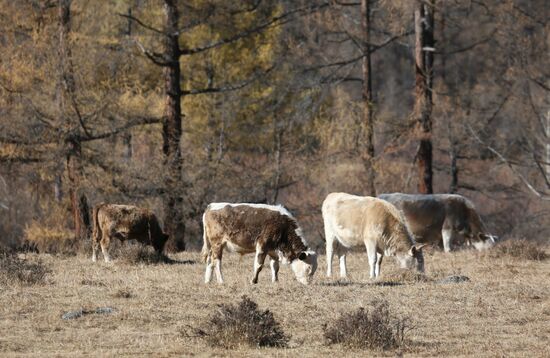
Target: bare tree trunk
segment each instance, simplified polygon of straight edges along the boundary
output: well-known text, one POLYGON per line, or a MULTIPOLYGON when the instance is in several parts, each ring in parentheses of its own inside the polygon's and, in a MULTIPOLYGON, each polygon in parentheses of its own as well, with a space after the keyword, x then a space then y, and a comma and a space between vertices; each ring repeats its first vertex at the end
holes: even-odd
POLYGON ((370 36, 370 6, 371 0, 361 0, 361 18, 362 30, 364 37, 364 48, 365 54, 362 65, 363 85, 364 118, 365 130, 363 157, 364 164, 367 170, 366 191, 367 195, 375 196, 376 192, 374 182, 375 174, 373 166, 374 162, 373 124, 374 117, 373 112, 372 82, 370 36))
POLYGON ((69 107, 69 102, 72 101, 74 110, 75 104, 75 98, 76 86, 75 79, 71 62, 71 51, 69 43, 69 36, 71 29, 71 11, 70 13, 71 0, 58 0, 59 34, 59 53, 60 69, 59 78, 61 90, 59 96, 59 103, 60 115, 64 117, 66 124, 65 130, 67 134, 64 140, 66 148, 66 167, 68 176, 69 188, 69 193, 75 233, 75 238, 78 240, 86 238, 82 234, 85 230, 85 224, 82 220, 82 214, 80 210, 78 195, 82 173, 81 158, 81 145, 78 124, 72 118, 69 107))
POLYGON ((415 103, 414 114, 417 125, 416 129, 420 139, 418 151, 416 156, 418 168, 418 191, 421 193, 433 193, 433 189, 432 182, 433 178, 432 159, 432 117, 433 60, 434 42, 433 32, 434 20, 434 0, 421 1, 417 0, 415 6, 414 14, 415 20, 415 103))
POLYGON ((170 237, 166 247, 168 251, 185 251, 184 235, 185 227, 182 210, 183 201, 181 191, 183 185, 182 176, 182 164, 180 142, 182 133, 181 122, 181 73, 179 60, 180 52, 178 37, 179 30, 178 26, 179 14, 175 0, 164 0, 165 30, 167 34, 164 38, 164 56, 168 63, 164 68, 166 104, 165 111, 165 118, 163 124, 163 152, 165 160, 165 171, 164 184, 165 188, 164 201, 164 230, 170 237))
POLYGON ((282 140, 284 129, 284 125, 279 122, 275 115, 273 120, 274 140, 274 149, 275 171, 275 175, 273 181, 273 194, 270 200, 269 204, 276 204, 279 194, 281 177, 282 175, 282 167, 281 163, 282 159, 282 140))

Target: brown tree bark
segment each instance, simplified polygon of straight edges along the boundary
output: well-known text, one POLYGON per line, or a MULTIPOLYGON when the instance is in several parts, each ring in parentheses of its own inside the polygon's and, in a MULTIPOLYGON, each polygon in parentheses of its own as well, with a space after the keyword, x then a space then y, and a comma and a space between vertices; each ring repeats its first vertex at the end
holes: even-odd
POLYGON ((66 166, 69 188, 69 194, 75 234, 76 240, 85 239, 89 230, 84 221, 84 213, 82 213, 78 195, 82 173, 81 155, 82 157, 78 121, 74 119, 71 111, 78 112, 75 100, 76 87, 75 78, 71 61, 71 51, 69 42, 69 38, 71 29, 71 0, 58 0, 59 36, 59 48, 58 46, 60 64, 59 73, 59 92, 58 102, 60 113, 64 122, 65 136, 64 141, 66 157, 66 166))
POLYGON ((361 18, 362 32, 364 36, 364 47, 363 51, 365 51, 362 64, 363 90, 362 94, 364 105, 364 111, 363 115, 365 128, 365 132, 363 156, 363 160, 367 173, 367 180, 365 184, 367 194, 373 196, 377 195, 374 184, 375 172, 373 167, 374 161, 373 125, 374 118, 373 113, 373 106, 371 66, 370 30, 370 10, 371 0, 361 0, 361 18))
POLYGON ((415 102, 414 115, 416 123, 416 130, 420 140, 418 151, 416 155, 418 174, 418 193, 433 193, 432 144, 432 93, 433 83, 434 21, 434 10, 435 0, 427 0, 425 1, 417 0, 415 4, 414 14, 415 28, 415 102))
POLYGON ((164 6, 165 18, 164 57, 167 63, 164 68, 165 86, 165 117, 162 128, 163 136, 163 149, 165 169, 164 184, 165 193, 163 198, 164 202, 164 230, 170 237, 166 247, 167 251, 185 251, 184 235, 185 227, 182 210, 183 201, 181 191, 183 185, 182 176, 182 161, 180 143, 182 133, 181 122, 181 99, 182 95, 181 84, 181 74, 179 58, 180 54, 178 35, 179 12, 175 0, 164 0, 164 6))

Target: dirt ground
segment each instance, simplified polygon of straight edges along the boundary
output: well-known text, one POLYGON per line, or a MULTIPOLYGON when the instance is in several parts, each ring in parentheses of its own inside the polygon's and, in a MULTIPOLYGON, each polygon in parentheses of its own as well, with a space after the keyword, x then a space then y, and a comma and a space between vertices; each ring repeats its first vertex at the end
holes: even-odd
POLYGON ((394 356, 402 352, 405 356, 514 356, 537 357, 550 356, 550 261, 524 261, 508 257, 492 258, 470 250, 449 254, 435 252, 426 255, 426 271, 429 278, 435 280, 454 274, 469 276, 470 282, 450 284, 423 282, 384 285, 385 279, 399 271, 393 258, 387 258, 382 265, 382 277, 377 281, 369 280, 366 253, 355 252, 348 257, 349 282, 335 284, 336 279, 325 278, 325 259, 321 255, 318 269, 312 286, 303 286, 294 280, 289 266, 281 266, 280 282, 272 285, 268 267, 261 272, 259 285, 249 285, 253 257, 225 254, 223 266, 226 283, 205 285, 203 281, 204 267, 197 252, 186 253, 170 256, 178 261, 192 260, 198 263, 146 265, 125 263, 120 259, 111 264, 90 261, 90 257, 27 254, 26 260, 40 260, 52 270, 44 284, 25 287, 18 285, 0 288, 0 356, 264 356, 314 357, 321 356, 394 356), (259 308, 271 310, 286 332, 292 336, 288 349, 239 347, 236 351, 208 347, 204 340, 195 336, 195 328, 203 327, 207 317, 217 311, 217 303, 238 303, 242 295, 247 295, 259 304, 259 308), (408 335, 408 344, 403 352, 357 351, 325 345, 323 338, 323 325, 334 320, 342 313, 368 304, 375 298, 387 299, 392 312, 401 317, 410 317, 414 326, 408 335), (106 306, 114 308, 114 314, 91 314, 72 320, 61 320, 62 313, 80 308, 93 309, 106 306))

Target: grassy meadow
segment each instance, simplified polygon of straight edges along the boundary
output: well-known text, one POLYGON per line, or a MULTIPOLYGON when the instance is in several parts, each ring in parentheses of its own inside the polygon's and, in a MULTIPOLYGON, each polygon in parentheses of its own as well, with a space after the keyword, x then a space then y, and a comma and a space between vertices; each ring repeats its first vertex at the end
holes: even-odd
POLYGON ((523 260, 501 251, 491 254, 466 250, 450 254, 434 251, 426 253, 426 278, 421 280, 400 271, 392 257, 382 263, 381 276, 376 282, 369 279, 367 258, 364 252, 352 252, 348 258, 349 279, 345 281, 325 277, 325 258, 321 255, 318 270, 312 285, 304 286, 295 281, 289 266, 281 266, 280 281, 272 285, 268 266, 261 272, 259 285, 249 285, 253 257, 227 253, 222 264, 226 283, 205 285, 203 279, 204 268, 197 251, 170 256, 178 262, 170 264, 147 264, 133 263, 119 256, 113 263, 91 262, 90 255, 56 256, 41 254, 19 254, 23 262, 40 262, 49 270, 42 283, 26 284, 7 280, 0 285, 0 356, 246 356, 286 356, 290 357, 345 356, 474 356, 504 357, 513 356, 536 357, 550 356, 550 260, 523 260), (219 310, 219 303, 238 303, 244 294, 252 299, 261 310, 269 309, 284 331, 291 336, 287 348, 261 348, 240 346, 230 350, 211 346, 198 332, 208 329, 207 320, 219 310), (343 313, 369 306, 376 299, 387 300, 392 316, 410 319, 403 348, 388 351, 352 349, 327 344, 323 336, 323 325, 332 323, 343 313), (113 307, 113 314, 88 314, 72 320, 60 319, 64 312, 78 309, 91 310, 100 307, 113 307), (463 275, 470 278, 470 282, 443 284, 437 281, 450 275, 463 275))

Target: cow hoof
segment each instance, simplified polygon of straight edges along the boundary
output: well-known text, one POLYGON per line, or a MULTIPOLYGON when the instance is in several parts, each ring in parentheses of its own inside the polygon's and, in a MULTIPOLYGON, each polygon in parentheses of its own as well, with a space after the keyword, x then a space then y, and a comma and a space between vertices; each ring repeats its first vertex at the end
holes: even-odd
POLYGON ((257 284, 258 281, 255 279, 253 279, 249 282, 252 284, 257 284))

